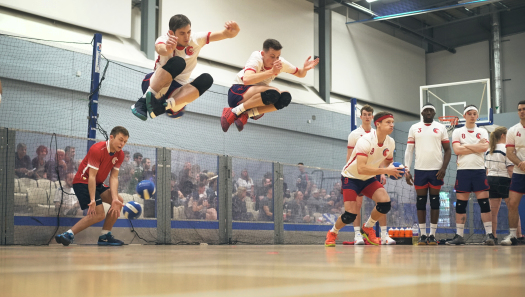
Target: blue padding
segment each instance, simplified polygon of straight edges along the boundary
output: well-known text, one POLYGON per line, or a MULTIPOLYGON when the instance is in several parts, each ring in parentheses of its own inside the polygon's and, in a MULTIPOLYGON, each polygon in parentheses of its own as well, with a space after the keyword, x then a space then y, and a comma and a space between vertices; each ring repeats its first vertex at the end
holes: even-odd
MULTIPOLYGON (((333 225, 317 225, 311 224, 313 225, 307 224, 284 224, 284 231, 318 231, 327 232, 331 229, 333 225)), ((354 232, 353 227, 351 226, 345 226, 338 232, 354 232)))
MULTIPOLYGON (((14 216, 14 226, 47 226, 52 227, 57 226, 57 217, 47 217, 25 216, 14 216)), ((137 219, 132 221, 134 228, 157 228, 157 220, 142 220, 137 219)), ((60 226, 72 226, 78 222, 81 218, 61 217, 60 220, 60 226)), ((113 227, 131 227, 129 220, 125 219, 118 219, 113 227)), ((103 227, 103 221, 93 225, 95 227, 103 227)))
POLYGON ((233 222, 232 225, 232 229, 235 230, 274 230, 274 223, 261 223, 241 222, 233 222))
POLYGON ((218 229, 219 227, 218 221, 171 221, 171 228, 178 229, 218 229))

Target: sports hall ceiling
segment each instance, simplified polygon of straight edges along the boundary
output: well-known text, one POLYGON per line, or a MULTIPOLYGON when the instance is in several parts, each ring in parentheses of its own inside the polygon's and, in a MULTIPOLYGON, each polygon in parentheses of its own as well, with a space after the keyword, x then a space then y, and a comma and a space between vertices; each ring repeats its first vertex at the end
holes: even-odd
MULTIPOLYGON (((429 53, 445 50, 453 51, 454 48, 491 39, 492 32, 492 13, 499 12, 501 37, 507 36, 525 31, 525 0, 488 0, 462 7, 457 5, 466 2, 471 2, 475 0, 452 1, 448 0, 380 0, 370 3, 364 0, 326 0, 326 5, 335 12, 348 16, 350 22, 354 20, 364 21, 360 23, 351 24, 347 26, 370 26, 403 40, 424 48, 429 53), (455 7, 381 21, 363 22, 375 16, 385 16, 421 10, 441 8, 455 5, 455 7)), ((320 0, 305 0, 314 3, 316 9, 320 0)))

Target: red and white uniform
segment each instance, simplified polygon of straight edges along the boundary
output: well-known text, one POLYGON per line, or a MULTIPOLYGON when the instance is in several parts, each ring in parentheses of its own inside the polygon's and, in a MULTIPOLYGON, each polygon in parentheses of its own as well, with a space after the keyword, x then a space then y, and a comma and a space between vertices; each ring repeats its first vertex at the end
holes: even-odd
POLYGON ((112 169, 120 170, 119 169, 124 159, 124 153, 122 150, 112 154, 110 152, 109 141, 104 142, 99 142, 93 145, 92 146, 81 163, 73 181, 74 184, 79 183, 88 184, 89 172, 89 167, 98 170, 96 177, 96 185, 102 184, 112 169))
MULTIPOLYGON (((407 145, 413 144, 415 147, 415 164, 414 169, 421 170, 440 170, 443 164, 443 160, 442 143, 450 143, 446 127, 442 124, 433 120, 433 122, 428 124, 423 122, 416 123, 411 127, 409 131, 407 145)), ((411 164, 406 164, 407 168, 411 166, 411 164)))
POLYGON ((362 126, 359 127, 351 132, 348 137, 348 141, 347 148, 350 149, 354 149, 358 140, 359 139, 364 135, 371 132, 371 131, 375 131, 375 129, 371 128, 371 130, 367 131, 364 130, 362 126))
MULTIPOLYGON (((507 133, 506 140, 506 147, 515 147, 515 151, 516 155, 520 161, 525 161, 525 127, 518 123, 510 128, 507 133)), ((525 174, 525 172, 517 167, 519 166, 514 166, 513 173, 521 174, 525 174)))
POLYGON ((367 180, 376 176, 374 175, 362 175, 357 172, 357 161, 356 159, 358 155, 368 156, 366 164, 377 169, 385 159, 392 160, 395 147, 395 142, 391 137, 387 135, 383 144, 378 144, 378 141, 376 131, 373 131, 365 135, 358 140, 349 160, 341 172, 342 176, 354 179, 367 180))
MULTIPOLYGON (((264 67, 263 59, 261 51, 254 51, 250 56, 248 60, 245 65, 244 69, 237 74, 233 84, 244 84, 243 79, 246 70, 250 70, 255 71, 253 72, 258 73, 272 69, 272 67, 268 68, 264 67)), ((282 63, 282 67, 280 73, 285 72, 285 73, 294 74, 298 72, 298 68, 294 66, 289 62, 284 59, 285 58, 280 57, 279 59, 282 63)), ((255 85, 269 86, 269 85, 277 76, 273 75, 265 80, 254 84, 255 85)))
MULTIPOLYGON (((200 51, 203 46, 209 43, 209 39, 211 32, 199 32, 195 33, 192 33, 189 41, 188 46, 184 47, 180 46, 176 46, 175 50, 167 56, 162 56, 158 55, 158 57, 156 61, 154 70, 162 67, 171 57, 178 56, 184 59, 186 63, 186 67, 181 74, 174 78, 175 81, 182 85, 188 84, 190 81, 190 76, 197 64, 197 57, 200 51)), ((160 44, 165 44, 169 38, 167 33, 157 38, 155 45, 160 44)))
MULTIPOLYGON (((477 144, 482 139, 488 140, 488 133, 484 128, 480 128, 476 125, 473 129, 467 129, 466 126, 461 127, 454 130, 452 137, 453 145, 454 143, 467 144, 477 144)), ((457 170, 468 169, 485 169, 484 156, 484 152, 479 153, 475 153, 466 155, 459 155, 457 158, 457 170)))

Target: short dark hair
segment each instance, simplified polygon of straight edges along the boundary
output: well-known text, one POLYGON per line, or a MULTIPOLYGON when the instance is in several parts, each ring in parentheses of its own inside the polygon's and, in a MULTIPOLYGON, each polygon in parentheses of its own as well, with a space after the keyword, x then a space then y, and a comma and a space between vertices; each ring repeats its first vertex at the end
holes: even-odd
POLYGON ((302 162, 300 162, 296 165, 304 165, 304 163, 302 162))
POLYGON ((282 46, 279 41, 278 41, 274 39, 266 39, 263 44, 263 49, 266 53, 271 48, 277 51, 282 49, 282 46))
POLYGON ((130 152, 126 150, 124 150, 124 154, 126 155, 130 155, 130 152))
POLYGON ((140 157, 142 157, 144 156, 140 153, 138 152, 133 155, 133 159, 136 159, 140 157))
POLYGON ((525 100, 521 100, 523 101, 518 102, 518 106, 524 104, 525 104, 525 100))
POLYGON ((379 119, 384 116, 389 115, 393 116, 393 114, 389 112, 383 111, 378 113, 374 116, 374 123, 378 122, 378 118, 379 119))
POLYGON ((185 27, 188 25, 192 26, 191 25, 191 22, 187 16, 180 14, 178 14, 171 17, 169 23, 169 29, 174 32, 178 29, 185 27))
POLYGON ((75 147, 71 146, 66 146, 65 149, 66 154, 68 152, 72 149, 75 149, 75 147))
POLYGON ((369 112, 373 114, 374 110, 371 106, 367 104, 368 105, 365 105, 362 107, 360 111, 360 112, 362 116, 363 111, 365 111, 369 112))
POLYGON ((111 136, 115 137, 119 134, 122 134, 124 136, 129 137, 129 133, 127 129, 121 126, 116 126, 111 130, 110 135, 113 135, 111 136))
POLYGON ((144 164, 148 161, 146 160, 151 160, 148 158, 144 158, 141 163, 144 164))

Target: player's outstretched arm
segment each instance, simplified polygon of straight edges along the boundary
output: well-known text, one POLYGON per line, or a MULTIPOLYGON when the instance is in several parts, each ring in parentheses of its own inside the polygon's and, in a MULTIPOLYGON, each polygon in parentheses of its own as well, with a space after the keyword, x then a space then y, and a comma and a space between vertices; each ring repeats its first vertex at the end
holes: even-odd
POLYGON ((319 58, 317 58, 313 60, 311 60, 311 56, 309 56, 306 60, 304 64, 303 68, 299 69, 294 75, 301 78, 305 77, 308 71, 314 68, 319 62, 319 58))
POLYGON ((234 38, 240 31, 240 29, 238 25, 235 21, 229 21, 224 24, 225 29, 223 30, 218 32, 214 32, 210 34, 209 41, 212 42, 219 41, 228 38, 234 38))
POLYGON ((120 214, 122 206, 122 204, 118 198, 118 176, 119 170, 113 169, 112 168, 110 175, 109 184, 110 182, 110 190, 112 199, 111 210, 110 208, 111 213, 114 217, 118 218, 120 214))
POLYGON ((280 72, 282 68, 282 63, 278 60, 274 62, 272 69, 264 71, 259 73, 255 73, 255 71, 251 70, 245 70, 245 75, 244 73, 243 81, 244 85, 253 85, 265 80, 273 76, 277 76, 280 72))
POLYGON ((161 56, 167 56, 172 54, 176 46, 179 38, 169 32, 168 35, 168 40, 164 43, 159 43, 155 45, 155 49, 157 53, 161 56))

